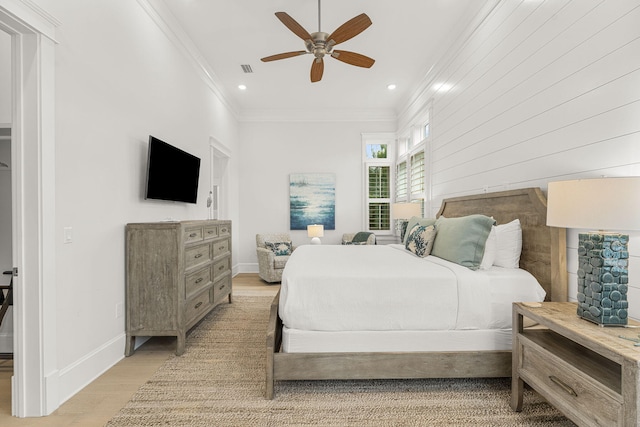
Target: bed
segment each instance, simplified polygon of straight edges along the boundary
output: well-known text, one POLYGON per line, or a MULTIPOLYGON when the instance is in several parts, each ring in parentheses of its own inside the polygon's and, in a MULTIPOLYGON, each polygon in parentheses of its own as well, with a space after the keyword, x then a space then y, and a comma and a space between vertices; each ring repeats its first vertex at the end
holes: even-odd
POLYGON ((322 248, 306 248, 290 263, 280 291, 272 303, 267 333, 266 398, 273 399, 275 380, 369 379, 507 377, 511 375, 510 312, 511 301, 547 300, 564 301, 567 296, 565 229, 546 227, 546 200, 540 188, 524 189, 445 199, 437 215, 444 218, 459 218, 477 214, 492 217, 499 225, 519 220, 522 231, 522 248, 518 269, 492 277, 496 269, 480 272, 434 257, 419 258, 407 253, 403 246, 392 245, 322 248), (444 284, 435 291, 423 288, 410 273, 413 269, 430 270, 444 284), (352 261, 359 258, 369 259, 380 267, 365 282, 360 278, 372 267, 352 261), (382 312, 380 304, 403 305, 402 313, 392 316, 375 314, 382 312), (456 304, 487 308, 469 312, 457 309, 456 304), (313 282, 319 275, 314 270, 314 262, 329 282, 313 282), (522 290, 512 294, 507 290, 522 282, 522 290), (391 292, 384 292, 385 284, 395 280, 391 292), (424 327, 426 316, 435 324, 424 327), (498 309, 494 302, 496 298, 504 300, 498 309), (331 275, 328 265, 335 266, 335 276, 331 275))

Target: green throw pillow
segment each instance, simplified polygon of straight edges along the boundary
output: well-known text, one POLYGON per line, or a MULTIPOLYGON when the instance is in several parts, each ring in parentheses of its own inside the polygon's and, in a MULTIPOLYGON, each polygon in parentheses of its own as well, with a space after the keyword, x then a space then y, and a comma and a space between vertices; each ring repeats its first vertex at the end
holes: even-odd
POLYGON ((470 215, 465 217, 453 218, 446 218, 442 216, 436 220, 435 225, 437 233, 431 255, 433 255, 469 268, 473 270, 477 270, 481 263, 483 256, 486 242, 492 227, 495 223, 495 219, 482 215, 470 215))

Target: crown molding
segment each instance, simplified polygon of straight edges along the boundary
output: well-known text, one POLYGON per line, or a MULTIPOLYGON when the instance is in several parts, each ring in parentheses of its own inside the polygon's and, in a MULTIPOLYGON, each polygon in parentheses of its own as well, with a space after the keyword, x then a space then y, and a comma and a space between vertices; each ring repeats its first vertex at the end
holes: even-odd
POLYGON ((397 115, 394 109, 361 109, 357 110, 353 109, 303 109, 244 109, 239 118, 239 122, 395 122, 397 121, 397 115))
POLYGON ((480 12, 459 22, 458 27, 462 30, 453 32, 461 35, 451 44, 442 47, 441 53, 429 68, 424 71, 424 78, 417 84, 415 89, 405 100, 399 104, 403 106, 398 116, 403 128, 407 126, 424 107, 424 104, 430 101, 433 97, 435 93, 433 86, 441 77, 441 75, 448 65, 459 53, 464 48, 475 33, 479 30, 496 8, 503 0, 485 0, 485 4, 481 8, 480 12))
POLYGON ((12 18, 31 31, 42 35, 57 44, 55 37, 56 28, 62 24, 55 17, 47 12, 32 0, 3 0, 0 9, 4 10, 12 18))
POLYGON ((237 120, 239 116, 239 110, 237 106, 226 93, 223 86, 204 57, 191 39, 187 34, 179 23, 161 0, 137 0, 138 3, 160 29, 174 44, 183 54, 195 69, 200 77, 212 92, 223 104, 237 120))

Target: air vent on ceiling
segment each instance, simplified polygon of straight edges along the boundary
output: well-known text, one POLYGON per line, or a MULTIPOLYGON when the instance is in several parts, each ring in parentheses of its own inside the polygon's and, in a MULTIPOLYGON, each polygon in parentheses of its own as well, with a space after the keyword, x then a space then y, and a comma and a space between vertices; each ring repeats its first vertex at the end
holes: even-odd
POLYGON ((246 73, 253 73, 253 71, 250 65, 246 64, 242 64, 241 67, 245 74, 246 73))

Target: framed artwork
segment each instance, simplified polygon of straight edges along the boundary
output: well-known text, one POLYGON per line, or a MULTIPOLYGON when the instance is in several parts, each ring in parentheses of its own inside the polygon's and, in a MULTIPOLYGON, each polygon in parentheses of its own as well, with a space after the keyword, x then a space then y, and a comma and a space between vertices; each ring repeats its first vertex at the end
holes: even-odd
POLYGON ((335 230, 335 174, 317 173, 298 173, 294 174, 290 174, 290 230, 307 230, 307 225, 316 224, 322 224, 325 230, 335 230))

